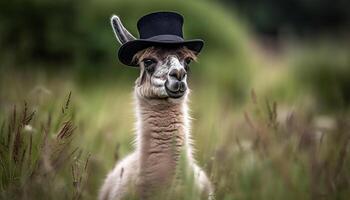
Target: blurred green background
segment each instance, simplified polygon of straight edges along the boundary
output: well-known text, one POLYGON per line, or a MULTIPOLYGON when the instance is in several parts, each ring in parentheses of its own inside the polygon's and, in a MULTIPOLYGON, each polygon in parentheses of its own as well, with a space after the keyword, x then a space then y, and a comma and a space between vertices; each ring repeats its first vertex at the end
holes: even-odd
MULTIPOLYGON (((58 1, 40 0, 0 1, 0 79, 1 171, 0 198, 59 199, 65 198, 80 199, 95 199, 103 179, 116 161, 132 151, 134 115, 132 100, 132 92, 134 81, 138 75, 138 70, 121 65, 117 59, 118 44, 111 29, 109 18, 114 14, 120 16, 124 24, 133 34, 137 35, 136 22, 142 16, 150 12, 165 10, 176 11, 185 16, 184 32, 186 38, 201 38, 205 40, 205 47, 199 57, 199 62, 191 65, 190 86, 192 90, 190 107, 194 118, 192 131, 197 151, 196 157, 215 185, 218 199, 345 199, 350 195, 349 124, 350 89, 350 4, 347 0, 325 1, 289 0, 285 1, 263 0, 203 1, 189 0, 151 0, 145 1, 127 0, 62 0, 58 1), (63 161, 50 159, 56 157, 47 152, 41 143, 49 135, 49 143, 60 143, 56 137, 68 121, 74 124, 74 138, 57 158, 75 154, 63 161), (28 122, 24 111, 27 107, 28 113, 36 112, 28 122), (58 167, 48 167, 44 163, 56 163, 64 163, 58 167), (15 155, 21 153, 23 159, 20 163, 15 155), (76 171, 82 180, 78 182, 76 171), (89 162, 84 166, 88 157, 89 162)), ((191 195, 186 196, 182 199, 192 199, 191 195)))

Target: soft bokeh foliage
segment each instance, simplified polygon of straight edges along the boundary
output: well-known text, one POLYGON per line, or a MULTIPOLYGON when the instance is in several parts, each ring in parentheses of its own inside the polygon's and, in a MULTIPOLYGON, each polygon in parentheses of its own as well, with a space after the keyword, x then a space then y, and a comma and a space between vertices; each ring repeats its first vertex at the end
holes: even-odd
MULTIPOLYGON (((117 50, 119 46, 110 26, 109 18, 113 14, 119 15, 128 29, 137 37, 136 20, 147 13, 162 10, 178 11, 185 16, 185 38, 203 38, 206 43, 197 63, 192 63, 190 75, 192 130, 197 159, 215 185, 217 199, 345 199, 350 195, 349 116, 349 89, 350 71, 349 38, 336 37, 328 29, 326 38, 323 33, 303 38, 284 31, 271 42, 252 30, 264 24, 279 26, 283 19, 256 21, 252 25, 244 18, 240 9, 233 9, 231 3, 225 4, 207 0, 150 0, 146 1, 128 0, 90 0, 86 1, 15 0, 0 2, 0 178, 0 199, 82 199, 95 199, 104 177, 115 163, 133 150, 134 127, 134 113, 132 92, 134 81, 138 75, 138 69, 122 66, 117 59, 117 50), (59 142, 63 133, 73 136, 70 143, 59 142), (47 148, 42 148, 45 140, 51 145, 47 148), (29 121, 28 114, 35 112, 29 121), (37 147, 30 150, 31 143, 37 147), (67 158, 64 162, 59 158, 67 158)), ((183 188, 174 187, 170 194, 160 194, 160 199, 195 199, 191 179, 187 177, 183 188)), ((282 5, 280 1, 271 5, 244 5, 257 12, 249 15, 261 16, 265 7, 271 7, 270 12, 282 5)), ((321 9, 323 5, 298 1, 298 5, 316 5, 321 9)), ((319 13, 311 6, 300 8, 305 11, 319 13)), ((285 13, 267 13, 273 15, 290 16, 285 13)), ((298 23, 292 25, 301 28, 298 23)))
POLYGON ((201 57, 200 65, 193 65, 193 71, 196 75, 195 79, 205 80, 215 87, 234 88, 232 96, 242 100, 246 93, 243 87, 249 85, 249 71, 252 67, 251 56, 247 50, 247 33, 242 25, 235 20, 233 15, 226 12, 218 5, 211 2, 156 0, 150 0, 142 6, 135 6, 140 2, 135 0, 127 1, 110 1, 106 0, 100 1, 60 1, 54 2, 41 0, 37 1, 27 0, 23 1, 14 1, 10 3, 3 3, 1 19, 6 23, 0 42, 4 44, 3 49, 6 53, 3 57, 9 67, 29 68, 38 67, 54 70, 58 68, 74 69, 78 78, 88 81, 92 74, 97 75, 101 78, 105 78, 110 74, 105 71, 110 71, 114 72, 110 78, 129 77, 135 77, 138 71, 124 68, 117 60, 117 49, 119 45, 113 35, 109 20, 113 13, 121 17, 125 25, 134 35, 138 36, 136 28, 137 19, 146 13, 162 10, 171 10, 179 12, 186 17, 184 29, 186 38, 201 38, 205 40, 205 47, 201 57))
POLYGON ((320 42, 319 44, 311 47, 308 47, 296 54, 292 62, 294 69, 294 75, 299 87, 304 89, 306 93, 311 93, 314 98, 314 109, 320 109, 325 112, 335 111, 340 112, 346 110, 350 104, 350 53, 346 42, 342 44, 325 42, 320 42))

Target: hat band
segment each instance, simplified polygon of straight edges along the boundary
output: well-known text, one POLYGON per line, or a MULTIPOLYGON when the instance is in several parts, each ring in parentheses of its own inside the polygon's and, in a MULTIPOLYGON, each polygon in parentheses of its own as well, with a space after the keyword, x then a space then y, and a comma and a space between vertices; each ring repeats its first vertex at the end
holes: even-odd
POLYGON ((163 35, 159 35, 148 38, 146 39, 150 40, 165 41, 184 41, 184 39, 183 38, 176 35, 169 35, 165 34, 163 35))

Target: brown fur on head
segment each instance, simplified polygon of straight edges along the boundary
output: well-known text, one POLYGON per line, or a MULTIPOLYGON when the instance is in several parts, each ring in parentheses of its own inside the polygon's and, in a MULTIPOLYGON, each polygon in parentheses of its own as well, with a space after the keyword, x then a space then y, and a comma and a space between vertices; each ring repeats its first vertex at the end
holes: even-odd
POLYGON ((197 57, 196 53, 186 47, 182 47, 173 49, 158 47, 150 47, 140 51, 134 55, 132 63, 136 63, 139 65, 141 61, 145 58, 150 57, 156 57, 159 59, 165 59, 166 57, 169 53, 171 51, 177 54, 181 60, 188 57, 195 61, 197 60, 197 57))
POLYGON ((142 50, 135 55, 133 59, 135 63, 138 63, 140 70, 140 75, 136 81, 135 91, 138 96, 148 99, 159 99, 180 98, 184 96, 188 93, 187 87, 187 74, 190 62, 197 59, 195 52, 192 51, 185 47, 174 48, 156 47, 149 47, 149 48, 142 50))

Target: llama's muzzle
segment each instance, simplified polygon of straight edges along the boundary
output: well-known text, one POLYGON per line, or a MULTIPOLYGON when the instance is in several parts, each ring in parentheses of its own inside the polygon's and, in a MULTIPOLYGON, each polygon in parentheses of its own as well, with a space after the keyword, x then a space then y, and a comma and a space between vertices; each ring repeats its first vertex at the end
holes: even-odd
POLYGON ((185 93, 187 89, 186 83, 182 81, 169 81, 169 78, 165 83, 165 88, 167 93, 169 97, 174 98, 178 98, 182 97, 185 93))
POLYGON ((177 70, 179 69, 174 69, 170 71, 168 78, 165 83, 165 88, 167 93, 169 97, 174 98, 178 98, 182 97, 185 93, 187 89, 186 78, 186 71, 183 69, 177 70))

